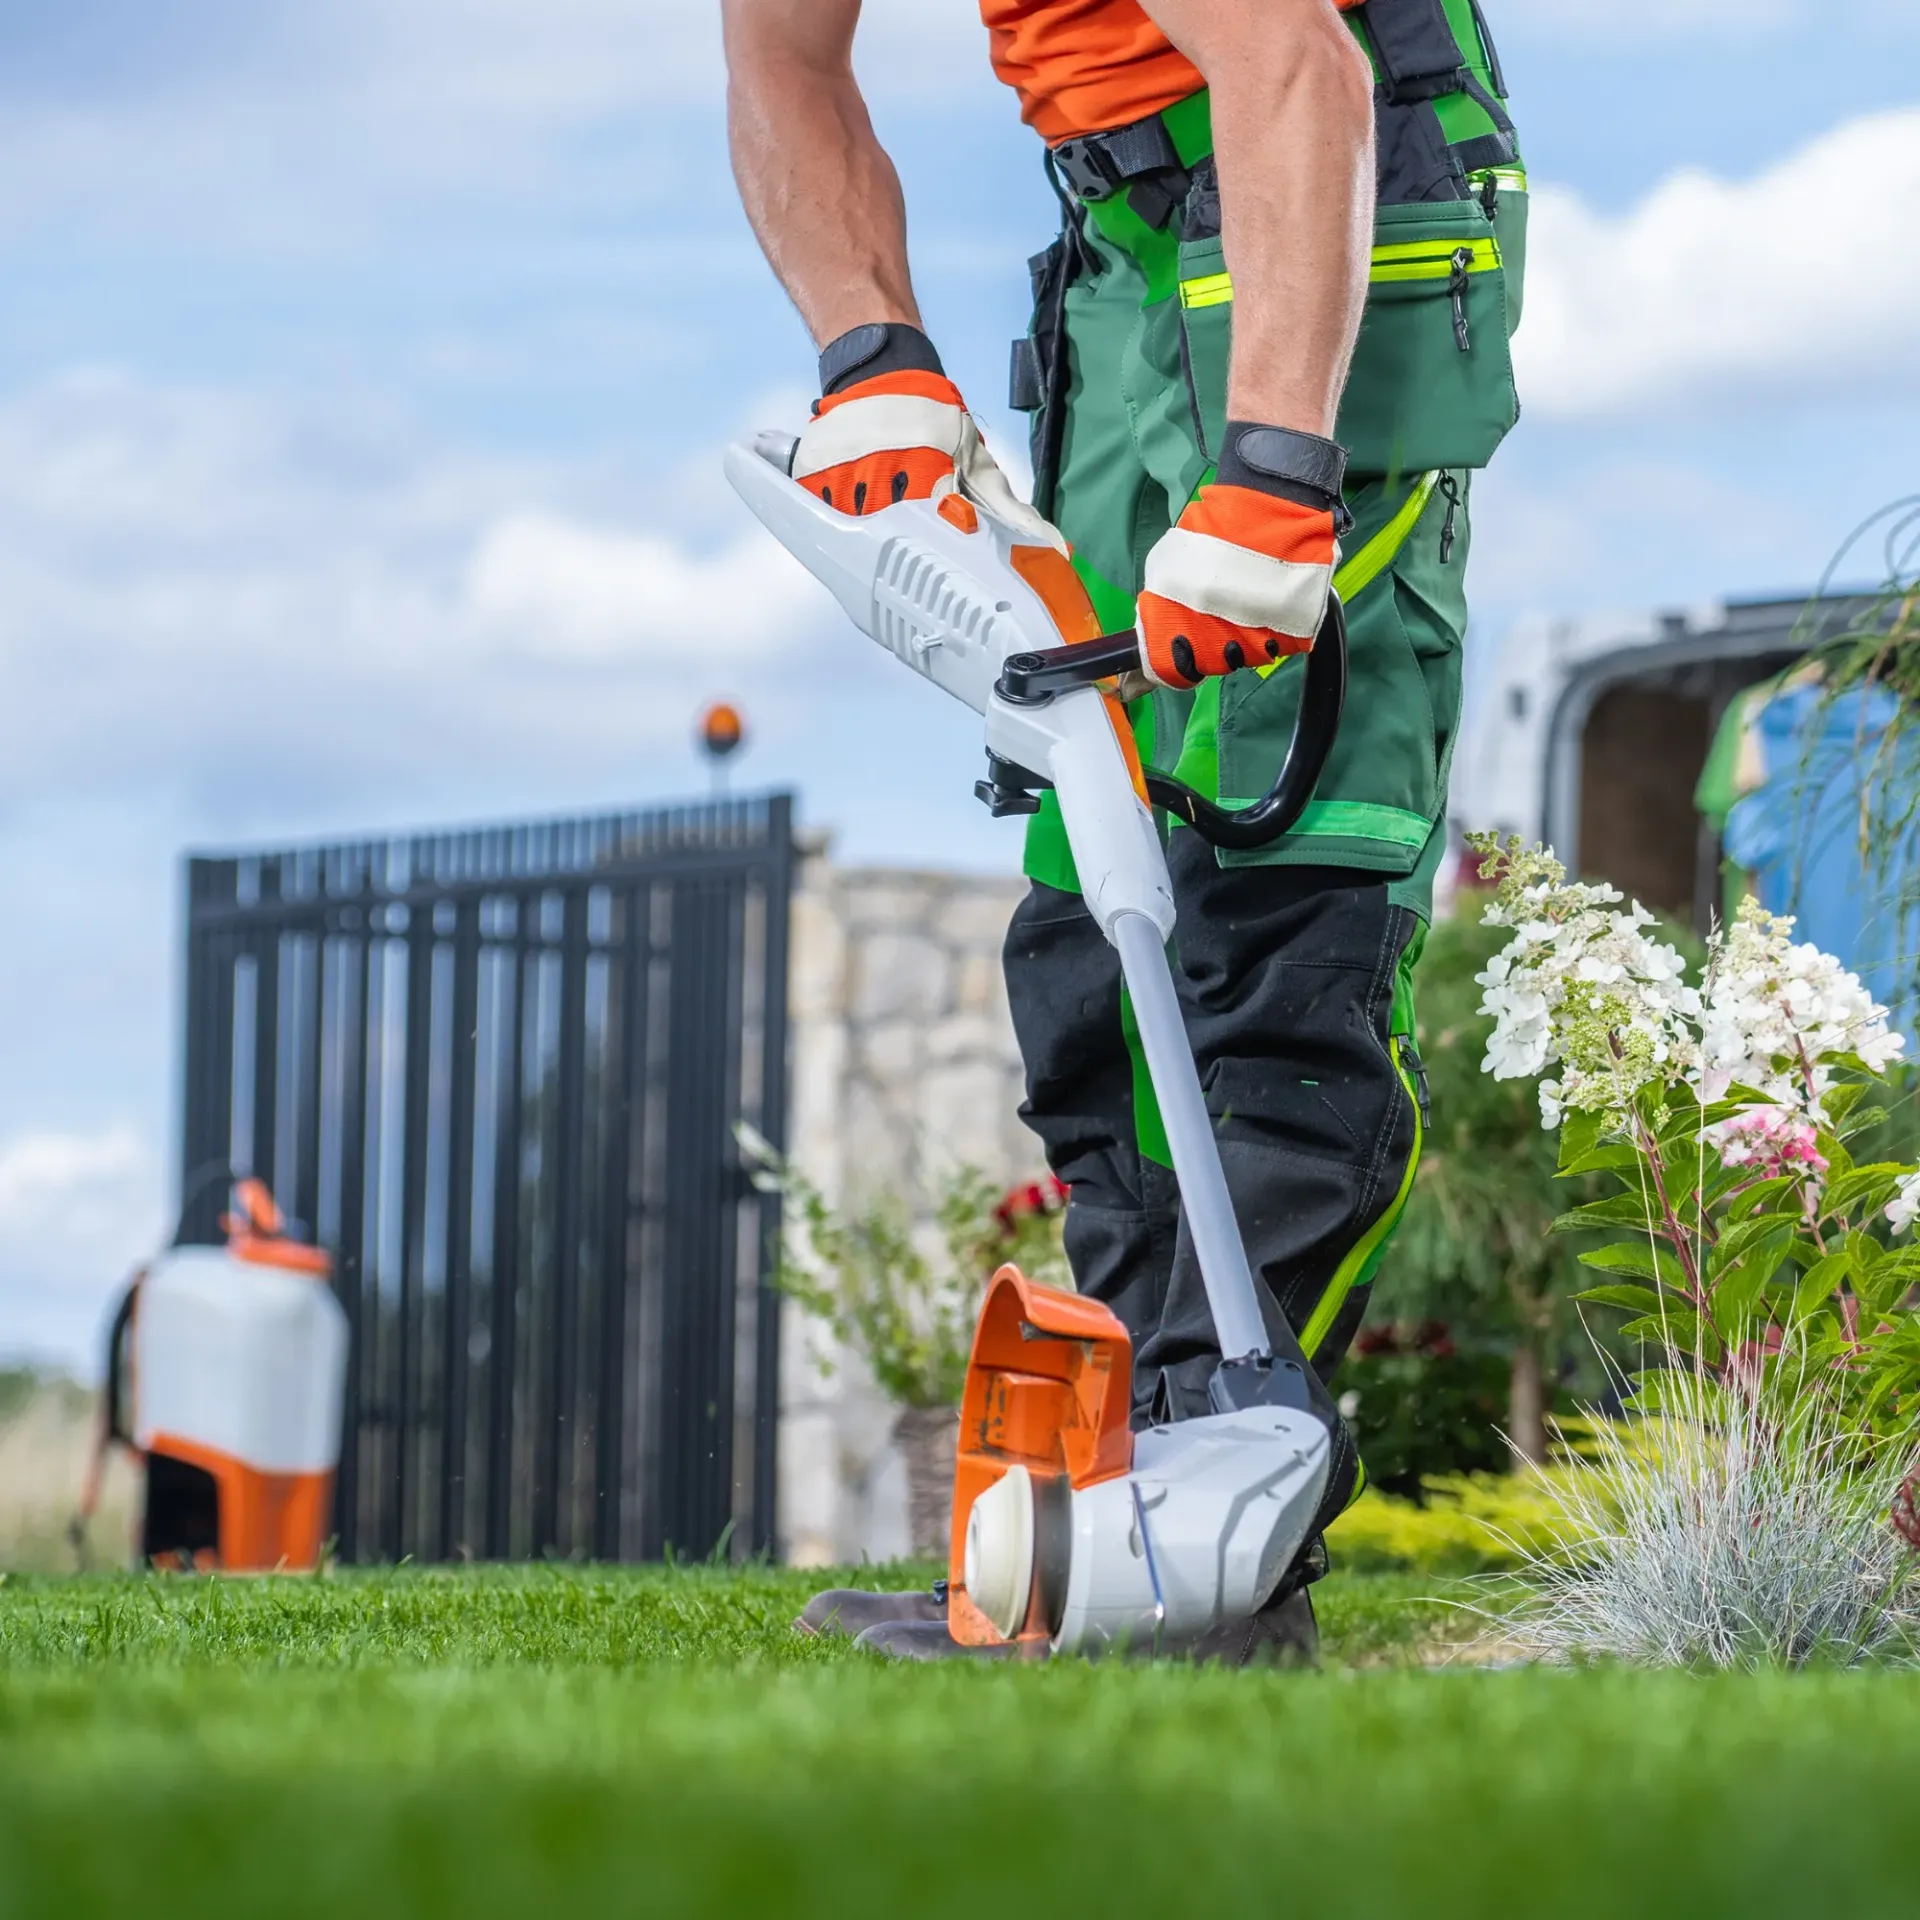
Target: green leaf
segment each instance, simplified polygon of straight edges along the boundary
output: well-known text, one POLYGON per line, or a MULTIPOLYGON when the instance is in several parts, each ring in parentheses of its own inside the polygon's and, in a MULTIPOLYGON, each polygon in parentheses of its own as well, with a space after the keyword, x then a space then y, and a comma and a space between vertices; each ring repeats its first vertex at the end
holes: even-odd
POLYGON ((1676 1214, 1685 1217, 1695 1204, 1707 1163, 1718 1164, 1710 1155, 1705 1162, 1696 1151, 1689 1150, 1672 1158, 1663 1159, 1661 1171, 1667 1202, 1676 1214))
POLYGON ((1677 1257, 1668 1247, 1655 1245, 1645 1240, 1623 1242, 1583 1252, 1578 1256, 1580 1263, 1598 1270, 1657 1280, 1678 1291, 1686 1286, 1686 1275, 1677 1257))
POLYGON ((1795 1290, 1792 1313, 1795 1323, 1801 1322, 1827 1301, 1848 1276, 1851 1264, 1845 1252, 1827 1254, 1816 1260, 1803 1275, 1795 1290))
POLYGON ((1737 1220, 1746 1218, 1783 1194, 1788 1189, 1798 1185, 1795 1176, 1770 1176, 1760 1181, 1728 1204, 1729 1217, 1737 1220))
POLYGON ((1624 1143, 1599 1148, 1571 1159, 1563 1158, 1558 1170, 1558 1177, 1567 1178, 1596 1172, 1609 1171, 1623 1173, 1640 1165, 1640 1155, 1635 1147, 1624 1143))
POLYGON ((1779 1235, 1782 1248, 1802 1224, 1799 1216, 1776 1212, 1754 1214, 1727 1225, 1709 1255, 1708 1270, 1710 1277, 1744 1259, 1760 1244, 1779 1235))
POLYGON ((1886 1206, 1898 1181, 1909 1169, 1896 1162, 1881 1162, 1856 1167, 1837 1177, 1829 1177, 1823 1196, 1823 1210, 1834 1215, 1851 1215, 1862 1212, 1877 1214, 1886 1206))
POLYGON ((1693 1308, 1675 1303, 1658 1316, 1649 1316, 1629 1322, 1619 1330, 1622 1337, 1657 1343, 1674 1353, 1699 1357, 1711 1364, 1717 1364, 1721 1348, 1718 1336, 1693 1308))
POLYGON ((1778 1260, 1759 1255, 1734 1267, 1714 1288, 1710 1298, 1710 1317, 1716 1329, 1730 1345, 1750 1336, 1756 1324, 1764 1322, 1770 1317, 1760 1308, 1761 1297, 1773 1272, 1777 1270, 1778 1260))
POLYGON ((1621 1193, 1604 1200, 1574 1209, 1557 1217, 1552 1224, 1551 1232, 1558 1233, 1622 1226, 1650 1230, 1652 1222, 1646 1204, 1638 1194, 1621 1193))
POLYGON ((1562 1172, 1571 1170, 1570 1163, 1591 1154, 1600 1144, 1602 1122, 1600 1114, 1575 1110, 1565 1115, 1560 1129, 1559 1142, 1559 1161, 1562 1172))
POLYGON ((1855 1170, 1853 1158, 1837 1135, 1829 1131, 1822 1130, 1816 1135, 1817 1149, 1828 1164, 1826 1178, 1829 1184, 1842 1181, 1855 1170))
MULTIPOLYGON (((1747 1245, 1741 1257, 1709 1272, 1709 1307, 1716 1328, 1730 1341, 1742 1336, 1755 1319, 1766 1317, 1758 1311, 1761 1297, 1780 1267, 1793 1239, 1796 1224, 1790 1220, 1772 1226, 1771 1230, 1747 1245)), ((1778 1222, 1779 1216, 1766 1217, 1778 1222)))
POLYGON ((1855 1271, 1852 1277, 1852 1287, 1860 1301, 1865 1318, 1879 1318, 1893 1312, 1913 1284, 1909 1276, 1901 1272, 1893 1260, 1884 1258, 1869 1271, 1855 1271))
POLYGON ((1578 1301, 1610 1306, 1642 1314, 1657 1314, 1664 1309, 1663 1297, 1650 1288, 1623 1284, 1608 1284, 1581 1291, 1573 1297, 1578 1301))
POLYGON ((1870 1233, 1857 1228, 1846 1233, 1845 1250, 1849 1261, 1851 1277, 1855 1279, 1871 1275, 1876 1268, 1889 1257, 1888 1252, 1870 1233))

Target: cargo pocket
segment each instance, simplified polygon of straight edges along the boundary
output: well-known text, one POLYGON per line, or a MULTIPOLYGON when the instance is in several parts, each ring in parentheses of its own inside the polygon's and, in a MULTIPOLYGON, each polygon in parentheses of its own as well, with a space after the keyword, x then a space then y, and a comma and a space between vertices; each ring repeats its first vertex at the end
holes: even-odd
POLYGON ((1221 239, 1215 235, 1181 240, 1178 250, 1181 361, 1196 442, 1209 462, 1217 461, 1224 431, 1231 334, 1232 283, 1225 269, 1221 239))
POLYGON ((1348 449, 1350 475, 1389 477, 1438 469, 1484 467, 1518 416, 1511 355, 1505 260, 1496 229, 1479 200, 1380 207, 1369 277, 1369 295, 1338 420, 1337 436, 1348 449))
MULTIPOLYGON (((1379 208, 1367 304, 1337 427, 1354 480, 1484 466, 1519 415, 1511 358, 1506 261, 1499 233, 1478 200, 1379 208)), ((1218 236, 1182 240, 1178 253, 1182 363, 1196 438, 1209 460, 1217 458, 1224 429, 1234 290, 1218 236)), ((1524 235, 1525 194, 1502 195, 1500 228, 1524 235)))
MULTIPOLYGON (((1398 558, 1347 601, 1347 627, 1351 685, 1366 697, 1351 700, 1313 799, 1294 828, 1267 849, 1220 853, 1220 865, 1315 864, 1349 866, 1399 879, 1414 871, 1442 804, 1441 727, 1429 677, 1447 662, 1425 658, 1448 643, 1422 597, 1404 589, 1397 573, 1408 564, 1422 523, 1427 552, 1437 551, 1437 527, 1445 502, 1437 484, 1424 481, 1409 486, 1349 489, 1356 525, 1349 544, 1357 554, 1382 533, 1396 540, 1398 558), (1395 524, 1410 515, 1403 532, 1395 524)), ((1217 683, 1217 779, 1222 804, 1245 804, 1267 790, 1285 755, 1297 710, 1304 665, 1296 657, 1263 672, 1250 670, 1225 676, 1217 683)))

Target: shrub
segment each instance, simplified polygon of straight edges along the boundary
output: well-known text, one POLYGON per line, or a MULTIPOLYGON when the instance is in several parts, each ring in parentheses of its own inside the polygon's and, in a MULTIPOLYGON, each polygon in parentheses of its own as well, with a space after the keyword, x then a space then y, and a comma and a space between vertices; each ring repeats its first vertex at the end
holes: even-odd
POLYGON ((1606 1511, 1602 1489, 1592 1485, 1592 1470, 1578 1461, 1554 1461, 1526 1476, 1486 1473, 1440 1476, 1426 1482, 1421 1503, 1370 1490, 1328 1529, 1327 1542, 1338 1566, 1356 1571, 1405 1571, 1442 1576, 1516 1571, 1543 1557, 1557 1557, 1592 1530, 1606 1511))
POLYGON ((1376 1325, 1363 1330, 1339 1372, 1340 1408, 1358 1443, 1371 1486, 1419 1502, 1424 1499, 1423 1482, 1438 1475, 1504 1470, 1509 1451, 1499 1429, 1506 1412, 1510 1362, 1498 1352, 1460 1352, 1443 1322, 1425 1322, 1376 1325))
POLYGON ((1015 1264, 1031 1279, 1063 1288, 1072 1286, 1060 1241, 1065 1189, 1050 1179, 1003 1189, 975 1167, 960 1167, 947 1178, 936 1197, 931 1256, 899 1196, 885 1196, 857 1208, 836 1208, 803 1173, 750 1128, 741 1126, 738 1139, 759 1187, 782 1194, 786 1210, 777 1285, 829 1328, 838 1343, 864 1357, 882 1391, 899 1407, 932 1409, 956 1407, 961 1397, 975 1320, 988 1282, 1001 1264, 1015 1264))
POLYGON ((1904 1044, 1854 976, 1751 901, 1710 942, 1699 984, 1689 983, 1679 953, 1648 936, 1651 917, 1608 887, 1572 885, 1548 852, 1477 840, 1500 884, 1487 918, 1512 936, 1484 972, 1488 1070, 1496 1079, 1537 1079, 1542 1122, 1557 1133, 1563 1174, 1595 1177, 1616 1190, 1565 1215, 1560 1226, 1604 1237, 1581 1261, 1612 1278, 1581 1297, 1630 1316, 1622 1331, 1648 1355, 1633 1400, 1649 1417, 1643 1446, 1603 1435, 1595 1470, 1623 1524, 1586 1554, 1536 1567, 1553 1601, 1541 1646, 1723 1664, 1865 1656, 1903 1643, 1918 1571, 1894 1508, 1920 1470, 1920 1316, 1912 1303, 1920 1252, 1900 1244, 1920 1210, 1920 1168, 1902 1160, 1858 1163, 1846 1143, 1885 1120, 1870 1095, 1904 1044))

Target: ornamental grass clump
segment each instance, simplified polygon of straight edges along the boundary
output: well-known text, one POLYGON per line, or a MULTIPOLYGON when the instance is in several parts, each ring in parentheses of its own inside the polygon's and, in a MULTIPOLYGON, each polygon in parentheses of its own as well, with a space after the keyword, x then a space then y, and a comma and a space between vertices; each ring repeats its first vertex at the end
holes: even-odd
POLYGON ((1611 1277, 1579 1298, 1628 1315, 1621 1334, 1642 1347, 1630 1428, 1599 1429, 1588 1473, 1568 1483, 1571 1548, 1529 1559, 1541 1595, 1517 1631, 1538 1653, 1731 1666, 1884 1657, 1913 1650, 1920 1567, 1914 1503, 1920 1480, 1920 1253, 1909 1240, 1920 1205, 1920 1167, 1896 1161, 1856 1162, 1849 1146, 1887 1119, 1872 1097, 1905 1045, 1855 976, 1752 901, 1711 938, 1697 984, 1674 952, 1647 933, 1652 917, 1610 887, 1572 884, 1550 852, 1481 836, 1474 844, 1498 890, 1486 918, 1512 936, 1480 977, 1493 1027, 1484 1067, 1497 1078, 1538 1077, 1542 1125, 1557 1130, 1560 1173, 1594 1177, 1616 1190, 1562 1216, 1555 1227, 1607 1236, 1579 1259, 1611 1277))
POLYGON ((1829 1395, 1808 1392, 1769 1406, 1754 1394, 1722 1392, 1713 1380, 1686 1368, 1666 1377, 1661 1412, 1646 1422, 1600 1427, 1588 1462, 1554 1482, 1565 1542, 1520 1556, 1534 1593, 1500 1624, 1502 1640, 1541 1659, 1616 1658, 1641 1664, 1753 1669, 1908 1658, 1920 1643, 1920 1561, 1888 1517, 1901 1496, 1901 1467, 1861 1441, 1829 1395))

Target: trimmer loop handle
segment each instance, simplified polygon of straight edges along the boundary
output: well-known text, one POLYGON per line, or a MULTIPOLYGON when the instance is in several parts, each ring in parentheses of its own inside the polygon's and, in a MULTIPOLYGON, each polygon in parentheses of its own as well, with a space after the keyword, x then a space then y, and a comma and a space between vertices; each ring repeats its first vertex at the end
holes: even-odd
MULTIPOLYGON (((1347 643, 1343 609, 1338 594, 1330 594, 1325 616, 1306 661, 1299 706, 1288 751, 1272 787, 1261 799, 1243 808, 1221 808, 1169 774, 1148 770, 1144 779, 1149 798, 1219 849, 1246 850, 1267 846, 1291 829, 1304 812, 1330 756, 1344 707, 1348 676, 1347 643)), ((1004 664, 997 691, 1015 704, 1044 702, 1056 693, 1140 668, 1138 635, 1129 631, 1062 647, 1008 656, 1004 664)))

